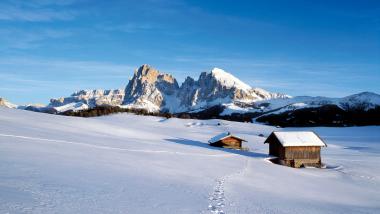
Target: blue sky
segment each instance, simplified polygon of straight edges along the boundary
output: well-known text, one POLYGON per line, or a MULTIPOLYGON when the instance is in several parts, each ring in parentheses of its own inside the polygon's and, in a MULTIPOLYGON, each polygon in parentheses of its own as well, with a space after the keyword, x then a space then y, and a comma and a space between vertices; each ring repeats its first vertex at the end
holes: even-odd
POLYGON ((225 69, 252 86, 293 95, 318 95, 338 97, 364 91, 380 92, 380 1, 351 1, 347 0, 333 1, 269 0, 263 1, 191 0, 125 0, 115 1, 75 0, 30 0, 26 1, 2 0, 0 4, 0 95, 17 104, 34 103, 47 103, 50 98, 69 95, 78 89, 113 88, 124 88, 136 67, 142 64, 149 64, 162 71, 173 74, 181 83, 187 75, 197 78, 201 71, 208 71, 215 67, 225 69))

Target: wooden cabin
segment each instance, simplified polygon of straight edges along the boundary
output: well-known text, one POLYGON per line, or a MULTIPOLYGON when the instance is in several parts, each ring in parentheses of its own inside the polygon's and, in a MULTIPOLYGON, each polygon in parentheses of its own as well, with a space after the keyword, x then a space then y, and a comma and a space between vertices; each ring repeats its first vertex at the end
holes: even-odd
POLYGON ((276 131, 271 133, 264 143, 269 143, 269 155, 276 156, 275 162, 279 164, 297 168, 302 167, 310 166, 317 167, 321 167, 322 163, 320 151, 321 151, 321 147, 327 147, 327 144, 315 133, 311 131, 307 131, 295 132, 296 131, 286 132, 287 131, 279 132, 276 131))
POLYGON ((208 141, 211 146, 236 149, 241 149, 242 147, 242 142, 246 142, 247 141, 239 137, 233 135, 229 132, 224 132, 226 133, 222 133, 212 138, 208 141))

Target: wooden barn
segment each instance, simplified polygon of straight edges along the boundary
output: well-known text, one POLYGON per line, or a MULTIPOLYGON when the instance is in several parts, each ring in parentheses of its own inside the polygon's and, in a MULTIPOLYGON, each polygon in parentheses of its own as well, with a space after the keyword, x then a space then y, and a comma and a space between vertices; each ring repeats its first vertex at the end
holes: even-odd
POLYGON ((327 147, 327 144, 315 133, 311 131, 307 131, 295 132, 296 131, 288 132, 285 131, 281 132, 276 132, 271 133, 264 143, 269 143, 269 155, 279 157, 274 161, 280 164, 296 168, 310 166, 317 167, 321 167, 322 164, 320 150, 321 152, 321 147, 327 147))
POLYGON ((242 148, 242 142, 246 142, 247 141, 239 137, 233 135, 229 132, 224 132, 226 133, 222 133, 212 138, 208 141, 211 146, 221 147, 225 148, 240 149, 242 148))

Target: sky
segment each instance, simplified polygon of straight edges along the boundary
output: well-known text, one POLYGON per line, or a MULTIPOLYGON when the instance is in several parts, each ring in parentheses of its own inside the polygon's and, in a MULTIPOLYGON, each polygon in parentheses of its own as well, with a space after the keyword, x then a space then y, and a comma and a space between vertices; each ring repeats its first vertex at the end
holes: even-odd
POLYGON ((122 0, 118 1, 74 0, 0 0, 0 96, 18 104, 37 103, 47 104, 50 98, 68 96, 77 90, 86 89, 112 89, 125 88, 135 69, 143 64, 148 64, 163 72, 173 74, 180 83, 188 76, 198 78, 200 73, 216 67, 226 70, 253 87, 260 87, 270 91, 284 93, 294 96, 300 95, 341 97, 365 91, 380 93, 380 0, 367 1, 331 0, 327 1, 285 0, 248 1, 216 0, 122 0))

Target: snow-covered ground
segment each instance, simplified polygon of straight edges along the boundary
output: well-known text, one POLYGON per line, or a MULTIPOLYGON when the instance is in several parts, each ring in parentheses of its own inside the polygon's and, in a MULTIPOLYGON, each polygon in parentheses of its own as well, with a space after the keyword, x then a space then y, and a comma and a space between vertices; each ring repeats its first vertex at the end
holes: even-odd
POLYGON ((13 109, 0 108, 0 213, 219 213, 283 213, 380 213, 380 127, 324 128, 313 128, 328 144, 328 148, 323 148, 322 159, 327 165, 327 169, 295 169, 273 164, 266 160, 268 148, 260 134, 268 135, 277 128, 262 125, 213 120, 206 121, 171 119, 123 114, 94 118, 78 118, 52 115, 13 109), (213 136, 225 131, 229 131, 249 141, 245 145, 252 151, 243 152, 209 147, 206 142, 213 136))

